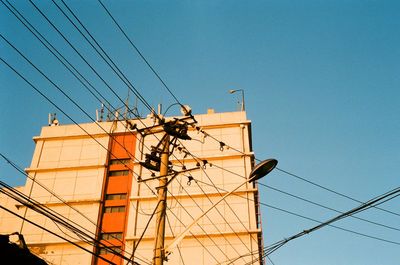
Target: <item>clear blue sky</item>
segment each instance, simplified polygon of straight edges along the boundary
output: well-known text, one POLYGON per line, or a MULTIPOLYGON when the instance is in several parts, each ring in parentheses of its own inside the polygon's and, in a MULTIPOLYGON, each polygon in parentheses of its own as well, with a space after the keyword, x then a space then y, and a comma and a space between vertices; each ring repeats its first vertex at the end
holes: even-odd
MULTIPOLYGON (((278 159, 280 168, 334 190, 364 201, 399 186, 400 142, 400 1, 276 1, 108 1, 104 2, 135 43, 164 79, 179 100, 192 106, 194 113, 204 113, 209 106, 219 111, 231 111, 237 108, 238 95, 227 94, 228 89, 245 89, 247 116, 253 123, 253 143, 256 155, 260 159, 271 157, 278 159)), ((312 265, 353 265, 400 264, 400 245, 391 244, 330 228, 325 228, 314 233, 291 242, 270 256, 275 265, 291 264, 312 265)), ((71 123, 67 119, 0 62, 0 90, 1 110, 0 150, 23 167, 29 166, 34 146, 32 137, 39 134, 41 127, 46 125, 48 112, 57 112, 61 123, 71 123)), ((97 1, 67 1, 67 3, 148 101, 155 107, 159 102, 166 106, 175 102, 117 30, 97 1)), ((0 4, 0 32, 58 84, 94 117, 95 110, 99 105, 63 67, 4 6, 0 4)), ((124 99, 127 94, 127 87, 113 75, 51 1, 34 1, 37 5, 117 91, 124 99)), ((261 182, 265 184, 341 211, 354 208, 357 204, 276 170, 261 182)), ((114 105, 119 105, 118 101, 41 16, 28 1, 15 1, 15 7, 105 94, 114 105)), ((317 223, 262 206, 265 246, 316 225, 317 223)), ((1 56, 20 71, 79 122, 90 122, 87 118, 50 85, 0 38, 1 56)), ((261 186, 261 202, 322 221, 338 214, 261 186)), ((369 235, 399 242, 399 231, 348 218, 335 225, 369 235)), ((400 229, 400 217, 372 209, 358 215, 366 219, 400 229)), ((24 178, 1 160, 1 179, 12 185, 23 185, 24 178)), ((381 206, 400 214, 399 198, 381 206)), ((146 114, 144 107, 140 106, 141 113, 146 114)))

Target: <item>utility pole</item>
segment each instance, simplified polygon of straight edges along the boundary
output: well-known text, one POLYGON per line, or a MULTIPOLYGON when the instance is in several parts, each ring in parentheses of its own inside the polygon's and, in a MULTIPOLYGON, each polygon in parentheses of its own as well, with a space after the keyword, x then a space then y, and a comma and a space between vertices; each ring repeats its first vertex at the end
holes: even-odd
POLYGON ((165 231, 165 224, 167 201, 167 190, 168 180, 167 176, 168 174, 169 152, 169 136, 167 133, 164 140, 161 156, 160 171, 160 176, 163 176, 159 179, 158 196, 158 201, 156 213, 157 213, 156 225, 155 229, 156 233, 155 238, 155 245, 154 249, 153 264, 156 265, 162 265, 164 261, 165 255, 164 247, 165 231))
MULTIPOLYGON (((144 134, 150 134, 163 133, 164 135, 157 145, 152 147, 151 153, 145 155, 145 161, 140 162, 140 165, 152 171, 158 171, 160 175, 156 178, 159 180, 159 185, 157 188, 158 198, 158 202, 155 210, 156 214, 155 241, 153 255, 154 253, 152 265, 163 265, 164 260, 166 259, 164 243, 165 239, 165 224, 166 218, 167 198, 168 184, 180 173, 173 169, 169 161, 170 149, 170 142, 176 142, 177 138, 184 140, 191 140, 191 137, 187 134, 188 128, 188 124, 185 120, 191 119, 195 121, 194 118, 186 114, 184 118, 178 119, 175 118, 171 120, 167 121, 157 116, 159 124, 139 131, 144 134), (167 179, 170 175, 171 179, 167 179)), ((143 182, 151 180, 155 180, 155 174, 153 173, 151 178, 145 179, 138 179, 138 182, 143 182)), ((174 143, 171 149, 172 153, 177 146, 179 146, 174 143)), ((188 171, 198 169, 198 167, 185 170, 188 171)), ((159 115, 161 115, 161 107, 159 107, 159 115)), ((187 110, 186 110, 189 114, 191 113, 187 110)))

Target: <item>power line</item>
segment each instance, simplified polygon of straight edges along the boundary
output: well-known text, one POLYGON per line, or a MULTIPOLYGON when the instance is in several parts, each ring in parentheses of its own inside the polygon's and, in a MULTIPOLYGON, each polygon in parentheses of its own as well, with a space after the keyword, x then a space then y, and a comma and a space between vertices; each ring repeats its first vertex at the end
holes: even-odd
MULTIPOLYGON (((298 238, 320 229, 337 221, 345 218, 357 213, 370 209, 375 204, 381 204, 388 201, 400 196, 400 187, 399 187, 387 192, 374 198, 363 204, 337 216, 309 229, 303 231, 299 233, 284 240, 280 243, 278 248, 291 241, 298 238)), ((265 255, 269 255, 273 252, 277 250, 277 248, 274 248, 269 251, 267 246, 265 253, 265 255)), ((400 243, 396 242, 391 242, 399 245, 400 243)))
MULTIPOLYGON (((326 209, 339 213, 344 213, 340 211, 330 207, 323 205, 319 203, 314 202, 304 198, 284 191, 262 183, 257 183, 262 186, 278 192, 306 202, 320 207, 326 209)), ((398 228, 379 223, 355 216, 352 215, 351 217, 368 223, 383 227, 389 229, 397 231, 400 231, 400 229, 398 228)))
MULTIPOLYGON (((27 27, 36 38, 55 56, 81 83, 101 104, 103 102, 88 88, 86 84, 82 82, 81 78, 85 80, 91 87, 94 90, 108 103, 108 105, 112 106, 110 102, 89 82, 86 78, 82 76, 76 68, 64 57, 58 52, 56 48, 49 43, 44 36, 39 33, 25 18, 19 11, 15 9, 15 7, 6 0, 11 7, 23 18, 26 23, 30 25, 35 32, 40 35, 41 38, 48 44, 46 45, 24 22, 2 1, 4 0, 0 0, 9 10, 11 12, 19 19, 21 23, 23 23, 25 27, 27 27), (52 50, 56 51, 59 56, 63 58, 69 65, 71 67, 79 74, 80 78, 55 54, 52 50), (50 49, 47 45, 49 45, 52 49, 50 49)), ((145 126, 146 129, 146 125, 142 122, 139 116, 137 116, 141 123, 145 126)), ((128 130, 129 133, 135 136, 132 131, 128 130)), ((106 108, 112 113, 110 109, 109 109, 106 104, 106 108)), ((123 122, 119 120, 118 120, 117 121, 121 123, 123 122)), ((89 117, 92 121, 94 120, 89 117)), ((145 147, 150 150, 147 146, 145 147)), ((113 112, 113 115, 117 118, 114 114, 113 112)), ((104 84, 108 85, 107 83, 104 84)))
POLYGON ((115 91, 104 79, 94 68, 88 61, 65 36, 50 20, 31 0, 28 1, 35 7, 35 8, 56 31, 68 44, 78 55, 86 64, 95 74, 107 87, 114 95, 115 96, 124 104, 124 102, 121 98, 115 91))
POLYGON ((89 253, 92 255, 96 256, 101 259, 112 264, 116 265, 115 263, 111 262, 103 257, 87 249, 72 241, 67 239, 52 231, 31 221, 28 219, 12 211, 1 205, 0 204, 0 208, 17 217, 24 220, 29 223, 37 227, 42 229, 47 232, 77 247, 84 251, 89 253))
POLYGON ((65 58, 41 33, 12 5, 8 0, 6 0, 10 7, 5 4, 2 0, 0 0, 3 5, 28 29, 41 43, 41 44, 55 56, 61 64, 63 64, 70 73, 74 75, 74 76, 100 103, 106 102, 105 107, 116 119, 114 112, 108 107, 113 105, 100 93, 100 91, 88 80, 72 65, 70 61, 65 58), (97 94, 97 95, 93 92, 94 90, 97 94), (102 100, 98 97, 101 96, 102 100), (83 79, 86 83, 81 80, 83 79), (88 84, 90 87, 89 89, 88 84))
MULTIPOLYGON (((352 230, 330 224, 329 226, 340 230, 354 234, 372 239, 380 241, 397 245, 400 245, 400 242, 393 241, 378 237, 362 233, 352 230)), ((288 214, 307 220, 312 221, 318 223, 322 223, 322 222, 313 218, 290 211, 273 205, 262 202, 259 202, 261 206, 263 206, 288 214)), ((238 194, 232 194, 235 196, 244 198, 253 201, 255 201, 251 199, 238 194)), ((199 182, 203 183, 203 184, 212 186, 211 184, 204 182, 200 180, 196 179, 199 182)), ((224 192, 228 192, 228 191, 222 188, 218 188, 224 192)))
POLYGON ((63 3, 65 4, 64 1, 63 3))
MULTIPOLYGON (((189 232, 193 238, 195 238, 198 242, 209 255, 218 263, 218 259, 211 253, 209 249, 205 246, 204 245, 192 232, 189 232)), ((181 223, 181 225, 185 226, 185 225, 177 215, 176 217, 176 214, 167 207, 167 211, 168 209, 171 213, 176 219, 177 220, 181 223)), ((183 207, 182 209, 184 209, 183 207)))
POLYGON ((128 265, 132 262, 133 263, 134 261, 134 257, 135 251, 136 251, 138 246, 144 235, 149 225, 151 220, 156 212, 158 205, 161 202, 158 202, 156 206, 145 227, 143 230, 142 234, 137 242, 134 242, 134 247, 131 255, 127 264, 128 265))
MULTIPOLYGON (((380 204, 386 202, 395 198, 400 195, 400 187, 394 189, 376 197, 350 210, 339 215, 324 222, 319 222, 319 224, 309 229, 304 230, 288 238, 279 241, 274 243, 269 246, 265 247, 263 252, 263 256, 267 256, 271 254, 278 249, 287 243, 302 236, 307 235, 326 226, 336 227, 331 224, 352 215, 371 208, 375 204, 380 204)), ((400 245, 400 243, 392 241, 386 241, 398 245, 400 245)), ((239 258, 232 259, 228 265, 232 263, 239 258)), ((245 255, 252 255, 252 253, 248 253, 250 254, 245 255)))
MULTIPOLYGON (((295 174, 279 168, 277 166, 276 169, 288 175, 298 179, 302 181, 306 182, 314 186, 318 187, 327 191, 333 193, 337 195, 348 199, 358 203, 362 203, 363 202, 359 200, 344 194, 336 191, 332 189, 325 187, 319 184, 306 179, 295 174)), ((375 206, 374 208, 385 212, 393 215, 400 216, 400 214, 397 213, 392 211, 386 210, 386 209, 375 206)))
MULTIPOLYGON (((52 101, 45 95, 39 90, 31 83, 24 77, 14 68, 1 58, 0 59, 2 61, 12 70, 19 76, 23 79, 33 88, 41 95, 46 99, 54 106, 65 115, 79 127, 90 136, 99 144, 104 148, 108 150, 106 147, 105 147, 100 143, 92 136, 86 131, 77 123, 66 113, 60 108, 52 101)), ((54 82, 51 83, 54 85, 54 82)), ((127 151, 128 153, 130 152, 128 151, 127 151)), ((126 148, 125 149, 126 151, 126 148)))
MULTIPOLYGON (((115 67, 112 67, 109 63, 92 43, 88 39, 85 35, 69 17, 56 2, 52 0, 57 7, 70 22, 78 31, 92 47, 102 58, 118 76, 130 89, 134 89, 133 94, 134 92, 148 108, 151 112, 152 111, 151 107, 148 103, 138 91, 132 84, 129 80, 118 67, 92 35, 74 13, 63 0, 61 0, 65 6, 68 10, 74 17, 85 31, 95 43, 97 46, 112 64, 115 67), (116 67, 117 71, 113 68, 116 67)), ((44 17, 44 14, 35 6, 38 10, 44 17)), ((191 114, 190 116, 194 121, 195 119, 191 114)), ((159 116, 155 113, 154 113, 157 117, 159 116)), ((141 121, 140 117, 137 118, 141 121)), ((51 25, 55 28, 53 24, 51 25)))
MULTIPOLYGON (((72 66, 72 64, 59 53, 56 48, 49 43, 44 36, 39 33, 25 18, 18 10, 16 10, 14 6, 6 0, 9 5, 23 18, 26 23, 30 25, 35 32, 48 44, 46 45, 24 22, 2 1, 4 0, 0 0, 9 10, 11 12, 19 19, 21 23, 23 23, 25 27, 27 27, 36 38, 51 52, 82 84, 101 104, 103 102, 88 88, 86 84, 82 82, 81 78, 85 80, 91 87, 94 90, 108 103, 108 105, 112 106, 110 102, 89 82, 86 78, 82 76, 76 68, 72 66), (60 57, 62 57, 69 65, 71 67, 79 74, 80 78, 55 54, 52 50, 56 51, 60 57), (48 45, 53 49, 50 49, 47 45, 48 45)), ((144 124, 140 117, 133 113, 144 126, 145 127, 141 130, 146 129, 146 124, 144 124)), ((135 135, 132 131, 128 130, 130 134, 135 135)), ((87 116, 93 121, 94 121, 90 116, 86 113, 87 116)), ((103 82, 108 86, 109 86, 106 82, 102 79, 103 82)), ((109 109, 106 104, 106 108, 112 113, 110 109, 109 109)), ((121 123, 123 121, 116 120, 121 123)), ((149 151, 151 149, 146 146, 149 151)), ((110 86, 109 88, 109 89, 113 90, 110 86)), ((86 61, 87 65, 89 63, 86 61)), ((91 65, 88 66, 92 68, 91 65)), ((114 114, 113 115, 117 118, 114 114)))
MULTIPOLYGON (((392 243, 396 244, 399 242, 396 242, 384 239, 378 237, 372 236, 357 232, 342 228, 338 227, 336 227, 336 228, 349 232, 363 236, 386 242, 388 243, 392 243)), ((399 231, 399 229, 391 226, 389 226, 375 222, 354 216, 352 216, 353 218, 361 220, 376 225, 394 230, 399 231)), ((221 169, 231 173, 242 177, 242 178, 246 178, 237 173, 218 166, 219 165, 211 164, 214 166, 221 169)), ((334 209, 323 206, 320 204, 307 200, 309 202, 322 207, 341 213, 340 211, 334 210, 334 209)), ((300 217, 304 218, 318 222, 317 220, 299 215, 295 214, 296 215, 300 217)), ((206 160, 199 158, 194 157, 195 159, 196 160, 201 162, 206 160)), ((284 211, 292 214, 293 213, 284 210, 284 211)), ((377 205, 375 205, 371 207, 377 207, 377 205)), ((264 203, 260 202, 261 206, 262 205, 264 203)), ((209 186, 214 186, 215 188, 215 185, 211 185, 209 186)), ((296 196, 295 197, 299 198, 301 197, 296 196)), ((275 208, 281 210, 281 209, 274 207, 275 208)), ((264 185, 264 184, 259 183, 259 184, 264 185)), ((305 200, 306 199, 302 198, 301 199, 305 200)), ((272 206, 266 205, 270 207, 272 206)))
MULTIPOLYGON (((81 108, 76 104, 78 108, 80 108, 83 112, 83 109, 81 108)), ((54 85, 56 84, 54 82, 50 82, 54 85)), ((63 93, 64 95, 68 97, 67 95, 63 93)), ((36 67, 35 68, 38 70, 36 67)), ((48 78, 47 79, 50 81, 48 78)), ((25 56, 24 58, 26 58, 25 56)), ((32 66, 34 66, 33 64, 32 66)), ((21 55, 22 55, 22 54, 21 53, 21 55)))
POLYGON ((112 20, 117 27, 125 37, 140 57, 146 64, 171 95, 176 101, 179 105, 183 106, 174 94, 154 68, 153 68, 149 62, 144 56, 143 54, 128 36, 126 33, 119 24, 111 13, 101 1, 102 0, 98 0, 98 1, 112 20))
POLYGON ((69 230, 75 234, 83 241, 91 245, 97 244, 101 245, 106 248, 110 251, 124 259, 128 259, 126 257, 111 248, 106 244, 94 238, 85 232, 80 229, 76 228, 76 226, 82 227, 75 222, 63 216, 57 212, 40 203, 33 199, 28 197, 22 193, 8 185, 2 181, 0 181, 0 185, 4 187, 3 189, 0 189, 0 192, 8 196, 17 201, 23 205, 45 216, 51 220, 61 225, 69 230))
MULTIPOLYGON (((70 99, 65 93, 62 93, 70 99)), ((23 56, 26 60, 27 58, 23 56)), ((56 85, 54 83, 51 84, 56 85)), ((42 96, 44 95, 41 93, 42 96)), ((96 140, 96 139, 93 138, 92 136, 93 139, 96 140)), ((20 55, 23 55, 20 53, 20 55)), ((48 79, 49 81, 52 81, 48 79)), ((98 142, 101 145, 98 141, 95 141, 98 142)), ((39 69, 36 68, 37 70, 39 69)), ((84 111, 80 108, 81 110, 84 111)), ((15 70, 14 68, 13 70, 15 70)), ((26 82, 27 80, 25 80, 26 82)), ((31 65, 34 66, 34 65, 31 65)), ((80 107, 78 106, 78 107, 80 107)), ((64 114, 66 114, 64 113, 64 114)), ((128 152, 129 153, 129 151, 128 152)), ((3 3, 4 4, 4 3, 3 3)), ((3 39, 4 39, 4 38, 3 39)), ((10 43, 9 43, 10 44, 10 43)), ((15 48, 15 47, 14 48, 15 48)), ((48 98, 47 98, 48 99, 48 98)), ((76 104, 77 105, 77 104, 76 104)), ((68 116, 68 115, 67 115, 68 116)), ((79 125, 78 125, 79 126, 79 125)), ((85 130, 84 130, 85 131, 85 130)), ((104 146, 103 146, 104 147, 104 146)), ((125 148, 126 149, 126 148, 125 148)), ((124 163, 125 164, 125 163, 124 163)), ((126 166, 126 165, 125 166, 126 166)))
MULTIPOLYGON (((98 228, 97 224, 92 220, 89 218, 76 208, 71 205, 66 201, 47 187, 40 182, 34 178, 33 178, 28 174, 24 172, 21 168, 8 158, 1 153, 0 152, 0 156, 9 163, 12 167, 25 176, 32 180, 32 181, 40 186, 52 195, 54 196, 64 204, 76 212, 91 223, 97 228, 98 228)), ((118 238, 113 236, 114 237, 112 238, 117 240, 124 245, 124 242, 118 238)), ((79 226, 88 232, 94 234, 87 229, 81 226, 79 226)), ((112 245, 107 239, 106 242, 111 244, 112 245)), ((102 229, 101 232, 105 232, 102 229)))
MULTIPOLYGON (((337 195, 348 199, 358 203, 362 203, 362 201, 349 196, 326 187, 295 174, 278 167, 274 168, 288 175, 315 186, 337 195)), ((245 156, 249 156, 250 155, 242 151, 229 145, 210 134, 200 127, 196 127, 196 131, 203 133, 205 137, 209 137, 215 141, 220 145, 221 149, 225 147, 226 147, 235 151, 245 156)), ((386 209, 375 206, 374 208, 385 212, 393 215, 400 216, 400 214, 386 209)), ((259 159, 254 157, 256 161, 260 162, 263 161, 259 159)))
MULTIPOLYGON (((213 243, 226 258, 227 256, 226 254, 220 247, 204 229, 202 226, 197 223, 198 224, 196 224, 213 243)), ((192 219, 192 220, 196 220, 195 219, 191 213, 184 207, 183 206, 172 193, 168 191, 171 196, 176 199, 178 203, 181 207, 192 219)))
MULTIPOLYGON (((170 221, 168 217, 168 215, 166 215, 166 219, 171 232, 172 236, 175 237, 173 230, 171 226, 170 221)), ((186 265, 185 264, 181 251, 179 246, 177 246, 178 251, 182 262, 184 264, 182 265, 186 265)))
MULTIPOLYGON (((0 59, 1 60, 18 75, 23 79, 40 94, 44 97, 66 116, 83 130, 90 136, 90 134, 86 131, 78 124, 66 113, 53 102, 46 96, 41 92, 31 83, 17 71, 14 68, 1 58, 0 59)), ((218 248, 218 245, 211 239, 211 240, 218 248)), ((102 144, 100 143, 92 136, 92 138, 96 140, 101 146, 102 144)), ((102 146, 105 148, 107 147, 102 146)))
MULTIPOLYGON (((353 218, 365 221, 366 222, 394 230, 399 231, 399 229, 394 227, 371 221, 364 219, 359 217, 353 216, 353 218)), ((310 203, 312 203, 321 207, 341 213, 340 211, 334 210, 333 209, 311 201, 305 199, 298 196, 292 195, 294 194, 284 193, 286 194, 301 200, 306 201, 310 203)), ((237 173, 226 169, 218 166, 219 165, 213 165, 216 167, 236 175, 240 176, 241 175, 237 173)), ((260 183, 257 184, 264 186, 268 186, 267 185, 260 183)), ((373 205, 372 207, 377 209, 377 205, 373 205)), ((244 178, 246 177, 242 176, 240 177, 244 178)), ((273 188, 277 191, 279 190, 277 189, 273 188)), ((281 191, 279 192, 283 193, 285 192, 281 191)), ((260 204, 262 204, 261 201, 260 204)), ((359 202, 362 203, 364 202, 359 202)))
MULTIPOLYGON (((239 254, 237 249, 232 245, 226 237, 220 230, 218 227, 208 215, 206 215, 207 218, 210 222, 216 229, 218 233, 222 236, 232 249, 238 254, 239 254)), ((219 208, 215 208, 216 210, 219 214, 224 220, 227 225, 231 228, 233 232, 239 239, 246 248, 250 251, 250 250, 246 244, 245 244, 241 238, 232 227, 231 225, 221 213, 218 209, 219 208)), ((192 200, 198 208, 199 208, 204 212, 198 203, 194 199, 190 194, 183 186, 180 181, 177 180, 180 186, 185 192, 192 200)), ((209 202, 213 203, 211 199, 209 198, 208 194, 205 193, 198 184, 197 184, 202 191, 203 193, 209 201, 209 202)))
MULTIPOLYGON (((272 187, 261 183, 259 182, 258 184, 274 190, 285 194, 290 196, 313 204, 321 207, 327 209, 340 213, 342 213, 339 211, 331 208, 309 200, 300 197, 283 191, 272 187)), ((390 229, 398 231, 400 231, 400 229, 395 227, 390 226, 376 222, 371 221, 366 219, 354 216, 352 216, 353 218, 376 225, 390 229)), ((212 165, 220 169, 241 177, 245 179, 246 177, 241 175, 236 172, 227 169, 214 164, 212 165)), ((200 162, 205 160, 197 157, 196 160, 200 161, 200 162)), ((375 205, 374 208, 380 208, 375 205)), ((349 199, 351 197, 345 196, 349 199)), ((359 203, 363 203, 360 200, 359 203)), ((287 173, 286 171, 283 172, 287 173)))
MULTIPOLYGON (((242 239, 236 232, 232 227, 231 225, 221 213, 217 208, 215 208, 219 214, 224 220, 228 226, 232 229, 233 233, 237 236, 244 246, 249 250, 248 245, 244 243, 242 239)), ((226 204, 225 204, 232 212, 241 224, 250 235, 250 232, 247 227, 243 224, 243 222, 225 199, 226 204)), ((193 157, 195 161, 199 162, 198 158, 188 151, 188 149, 183 145, 181 141, 179 141, 179 143, 183 148, 184 152, 188 152, 186 153, 189 154, 193 157)), ((212 180, 202 166, 201 169, 210 181, 213 184, 220 196, 222 196, 222 195, 217 188, 212 180)), ((193 198, 186 190, 182 185, 181 182, 178 181, 179 184, 186 193, 198 207, 202 210, 201 208, 193 198)), ((199 186, 197 182, 196 183, 203 193, 211 203, 213 203, 212 202, 207 193, 202 189, 200 185, 199 186)), ((216 227, 216 226, 208 216, 207 217, 215 227, 216 227)), ((220 232, 218 228, 217 228, 218 232, 226 239, 224 235, 220 232)), ((233 249, 234 249, 236 253, 238 251, 230 244, 233 249)), ((178 158, 177 160, 184 166, 184 165, 178 158)), ((252 236, 251 239, 255 240, 252 236)), ((257 240, 256 243, 258 243, 257 240)))
MULTIPOLYGON (((134 155, 128 150, 122 144, 115 140, 115 138, 112 134, 108 132, 87 113, 81 106, 68 95, 64 92, 62 88, 60 87, 45 74, 37 67, 23 54, 12 44, 1 34, 0 33, 0 37, 4 40, 16 51, 33 67, 47 80, 61 93, 79 109, 91 120, 103 131, 112 139, 119 145, 131 156, 135 159, 136 159, 134 155)), ((60 108, 56 105, 46 96, 41 92, 38 89, 34 88, 40 94, 45 97, 45 99, 52 103, 52 104, 72 121, 81 128, 84 132, 90 136, 88 132, 81 126, 76 122, 60 108)), ((9 67, 21 77, 23 76, 18 73, 18 72, 7 63, 6 63, 9 67)), ((101 144, 104 149, 108 151, 108 148, 104 147, 97 139, 95 141, 100 144, 101 144)), ((125 161, 123 164, 127 167, 125 161)), ((128 167, 128 169, 129 169, 133 171, 132 169, 128 167)), ((92 135, 91 138, 95 139, 92 135)), ((25 78, 23 79, 27 81, 25 78)), ((114 157, 118 159, 118 158, 114 156, 114 157)), ((5 62, 4 60, 1 61, 5 62)))
MULTIPOLYGON (((17 72, 16 72, 14 68, 10 67, 11 66, 7 63, 2 59, 1 60, 8 66, 21 77, 25 80, 28 81, 23 77, 17 72)), ((40 92, 40 93, 42 96, 44 95, 40 92)), ((29 83, 29 80, 28 83, 31 84, 31 87, 32 85, 33 84, 29 83)), ((61 109, 58 110, 63 111, 61 109)), ((64 114, 66 114, 65 112, 64 114)), ((68 116, 67 114, 66 116, 68 116)))
MULTIPOLYGON (((149 110, 152 111, 151 106, 147 102, 134 87, 112 60, 93 37, 80 21, 64 2, 63 3, 74 16, 85 30, 91 37, 96 44, 111 62, 118 71, 126 80, 126 82, 109 63, 97 49, 86 37, 83 33, 61 8, 57 4, 54 0, 53 2, 64 15, 74 26, 81 34, 85 39, 95 50, 110 67, 127 86, 135 89, 134 94, 136 90, 136 95, 141 97, 143 103, 148 106, 149 110)), ((123 101, 115 92, 105 81, 94 69, 87 61, 66 38, 38 7, 30 0, 31 3, 38 11, 50 24, 64 39, 87 64, 106 85, 118 98, 123 104, 123 101)), ((144 124, 139 116, 138 120, 144 124)), ((87 115, 90 119, 92 118, 88 115, 87 115)), ((190 117, 194 119, 193 115, 190 117)), ((158 115, 154 113, 156 116, 158 115)))
MULTIPOLYGON (((207 163, 211 166, 212 164, 208 163, 208 161, 200 158, 196 156, 191 152, 180 142, 180 143, 184 149, 187 153, 188 154, 193 157, 194 160, 198 163, 203 163, 203 167, 200 167, 202 171, 205 175, 212 185, 216 190, 219 194, 221 196, 223 196, 220 192, 218 188, 215 184, 212 179, 206 171, 204 167, 207 163)), ((239 217, 236 212, 235 212, 227 201, 225 201, 228 207, 243 226, 249 234, 249 231, 245 225, 244 225, 239 217)), ((243 178, 246 178, 239 174, 235 172, 235 174, 243 178)), ((219 168, 223 170, 228 171, 224 168, 216 166, 219 168)))
MULTIPOLYGON (((64 1, 61 1, 78 22, 85 31, 91 38, 94 42, 101 51, 100 53, 97 48, 91 43, 85 35, 70 18, 58 4, 53 0, 52 1, 53 3, 68 20, 78 31, 84 38, 107 64, 127 86, 139 99, 144 105, 146 107, 152 112, 152 108, 149 104, 143 97, 140 93, 132 84, 129 80, 99 44, 73 12, 64 1), (103 53, 106 57, 104 59, 103 53)), ((35 8, 39 11, 38 7, 35 4, 35 8)), ((40 13, 44 15, 42 11, 40 13)), ((30 0, 31 4, 33 2, 30 0)), ((123 103, 123 101, 118 97, 123 103)), ((50 24, 54 25, 53 23, 50 24)))
POLYGON ((49 98, 39 90, 28 80, 23 76, 14 68, 9 64, 2 58, 0 58, 1 61, 6 65, 13 71, 28 84, 38 93, 43 97, 61 112, 67 117, 81 129, 89 136, 94 140, 101 146, 106 150, 109 150, 104 145, 97 140, 94 136, 89 133, 80 125, 73 119, 64 111, 59 107, 49 98))

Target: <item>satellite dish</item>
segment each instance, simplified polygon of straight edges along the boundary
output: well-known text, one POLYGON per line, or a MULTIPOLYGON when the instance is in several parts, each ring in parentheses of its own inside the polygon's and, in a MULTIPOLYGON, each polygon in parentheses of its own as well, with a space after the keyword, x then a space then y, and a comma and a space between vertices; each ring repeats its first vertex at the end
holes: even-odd
POLYGON ((249 176, 249 182, 252 182, 261 178, 268 174, 275 168, 278 163, 279 162, 275 159, 268 159, 266 160, 265 160, 256 165, 250 173, 249 176))

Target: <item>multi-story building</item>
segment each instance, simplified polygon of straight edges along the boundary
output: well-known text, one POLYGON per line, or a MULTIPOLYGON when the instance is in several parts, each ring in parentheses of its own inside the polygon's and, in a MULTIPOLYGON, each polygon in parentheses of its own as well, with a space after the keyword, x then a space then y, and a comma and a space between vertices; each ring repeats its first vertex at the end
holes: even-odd
MULTIPOLYGON (((4 234, 21 231, 31 251, 53 264, 151 264, 154 256, 155 236, 161 225, 156 226, 156 220, 160 214, 157 209, 160 203, 157 198, 160 182, 160 173, 156 167, 168 167, 167 203, 165 223, 165 248, 192 223, 190 230, 176 246, 170 249, 165 264, 263 264, 259 259, 262 248, 262 236, 257 184, 245 181, 254 164, 251 143, 251 124, 244 112, 215 113, 211 109, 207 114, 195 115, 196 123, 188 118, 187 133, 191 139, 178 139, 170 137, 168 166, 159 161, 156 151, 161 148, 160 142, 165 133, 165 128, 158 130, 152 117, 128 121, 120 120, 82 124, 46 126, 42 128, 40 135, 33 138, 36 144, 31 165, 25 170, 28 176, 26 186, 16 188, 30 198, 28 202, 33 203, 33 208, 42 207, 67 222, 66 226, 54 219, 39 213, 4 194, 0 193, 0 204, 26 219, 25 221, 9 212, 0 209, 0 233, 4 234), (239 189, 216 205, 220 198, 241 184, 239 189), (193 222, 213 205, 212 209, 196 222, 193 222)), ((168 122, 174 119, 166 118, 168 122)))

